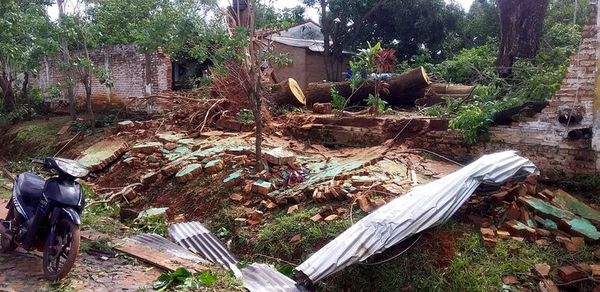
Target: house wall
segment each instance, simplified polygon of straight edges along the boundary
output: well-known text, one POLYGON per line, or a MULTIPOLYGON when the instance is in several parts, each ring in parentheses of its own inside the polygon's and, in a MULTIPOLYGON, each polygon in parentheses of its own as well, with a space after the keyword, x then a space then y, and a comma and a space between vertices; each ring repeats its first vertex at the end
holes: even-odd
MULTIPOLYGON (((92 100, 95 108, 113 105, 125 104, 133 98, 137 98, 172 90, 172 69, 170 57, 159 50, 151 54, 141 54, 134 45, 118 45, 111 47, 90 51, 90 58, 97 67, 104 68, 113 79, 113 88, 109 90, 106 86, 101 84, 95 75, 92 79, 92 100)), ((37 81, 44 93, 51 86, 65 83, 64 74, 60 67, 60 61, 48 59, 43 64, 37 81)), ((85 88, 78 80, 75 87, 75 94, 80 106, 85 102, 85 88)))
POLYGON ((325 65, 324 58, 321 54, 322 53, 314 52, 307 50, 306 57, 305 67, 306 73, 306 80, 307 84, 314 82, 321 82, 327 79, 327 74, 325 65))
POLYGON ((307 81, 306 66, 306 49, 291 46, 280 43, 275 43, 274 48, 274 52, 277 54, 287 55, 291 58, 291 62, 287 66, 275 68, 275 74, 279 81, 285 80, 289 78, 292 78, 296 80, 302 89, 306 89, 308 85, 307 81))
POLYGON ((420 148, 427 148, 460 160, 467 160, 483 154, 501 150, 513 149, 519 151, 531 160, 548 175, 600 174, 600 147, 595 145, 600 145, 600 115, 598 111, 600 103, 600 93, 598 79, 598 68, 600 52, 599 46, 598 17, 597 0, 591 0, 590 4, 592 12, 589 21, 583 28, 583 40, 577 52, 571 56, 567 73, 559 89, 552 98, 549 105, 540 113, 529 119, 507 126, 496 126, 491 128, 489 142, 469 146, 465 146, 459 132, 450 130, 443 133, 432 131, 409 143, 420 148), (582 112, 583 120, 577 124, 563 124, 558 121, 559 114, 572 111, 582 112), (594 128, 592 137, 581 139, 569 139, 569 131, 585 128, 594 128))

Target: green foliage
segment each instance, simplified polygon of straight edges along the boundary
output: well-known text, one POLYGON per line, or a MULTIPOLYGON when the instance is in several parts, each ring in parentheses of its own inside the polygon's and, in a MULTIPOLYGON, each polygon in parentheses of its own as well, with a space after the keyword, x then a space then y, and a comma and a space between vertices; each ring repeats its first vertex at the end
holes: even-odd
POLYGON ((169 223, 166 216, 164 215, 150 216, 135 219, 129 225, 134 228, 137 232, 144 233, 153 233, 158 234, 163 236, 167 236, 167 230, 169 226, 169 223))
MULTIPOLYGON (((497 52, 497 44, 491 43, 463 50, 453 58, 433 66, 433 72, 447 81, 453 83, 473 84, 478 86, 474 92, 475 102, 460 104, 448 104, 431 108, 427 113, 440 116, 453 117, 450 126, 461 131, 466 143, 475 143, 481 135, 485 134, 489 126, 493 124, 492 118, 496 112, 518 106, 528 101, 541 101, 548 100, 559 88, 566 72, 570 55, 577 49, 581 39, 581 27, 570 23, 554 23, 546 19, 544 32, 541 43, 541 47, 535 59, 518 59, 513 66, 513 76, 507 80, 499 78, 494 63, 497 52)), ((556 9, 565 6, 555 6, 549 10, 556 9)))
POLYGON ((159 276, 153 285, 154 290, 162 291, 173 288, 179 291, 197 291, 204 287, 213 287, 217 281, 217 277, 212 272, 208 271, 203 272, 195 276, 189 271, 184 268, 179 268, 172 272, 165 273, 159 276))
POLYGON ((379 96, 375 96, 371 94, 370 93, 367 99, 367 105, 371 106, 374 110, 375 108, 376 113, 380 114, 384 112, 385 112, 386 108, 387 102, 380 98, 379 96))
POLYGON ((445 61, 433 67, 433 72, 447 81, 451 83, 472 84, 487 84, 495 82, 498 78, 495 67, 493 66, 497 53, 497 45, 488 44, 482 46, 461 50, 454 58, 445 61))
POLYGON ((330 93, 332 100, 331 102, 333 109, 339 110, 343 110, 346 104, 346 98, 343 97, 336 89, 332 87, 330 93))
POLYGON ((305 7, 300 6, 278 10, 269 3, 262 3, 258 2, 256 6, 256 29, 286 29, 304 22, 305 7))
POLYGON ((469 104, 459 109, 457 117, 450 121, 450 127, 460 130, 466 143, 470 144, 474 144, 482 133, 491 125, 492 121, 491 117, 493 110, 485 107, 493 106, 494 102, 490 102, 486 105, 478 104, 469 104))
POLYGON ((84 241, 81 243, 80 250, 81 252, 96 251, 97 251, 108 254, 114 254, 115 252, 113 248, 113 244, 109 240, 105 238, 103 238, 96 240, 84 241))
POLYGON ((254 122, 254 115, 252 111, 253 110, 246 109, 242 109, 237 113, 238 121, 239 121, 243 124, 253 124, 254 122))

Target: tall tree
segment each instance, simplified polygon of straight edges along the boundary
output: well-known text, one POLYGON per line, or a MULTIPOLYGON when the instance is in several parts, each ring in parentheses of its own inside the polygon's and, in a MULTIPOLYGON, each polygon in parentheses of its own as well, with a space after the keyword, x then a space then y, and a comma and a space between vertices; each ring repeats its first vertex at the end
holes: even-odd
POLYGON ((378 0, 374 1, 366 0, 353 0, 349 1, 337 0, 304 0, 304 3, 309 6, 316 6, 320 11, 320 19, 322 30, 324 37, 324 51, 323 53, 328 80, 335 81, 339 81, 342 77, 342 71, 343 51, 359 37, 368 19, 379 9, 392 0, 378 0))
POLYGON ((464 25, 464 32, 465 46, 468 47, 483 45, 487 43, 489 39, 498 39, 500 34, 500 29, 499 16, 495 0, 475 0, 472 4, 466 17, 464 25))
POLYGON ((34 58, 38 57, 37 51, 39 46, 43 46, 42 41, 45 37, 42 32, 45 26, 47 28, 49 22, 44 7, 45 1, 26 1, 6 0, 0 2, 0 87, 3 97, 3 110, 10 112, 16 110, 16 99, 14 91, 14 83, 17 79, 18 74, 28 70, 30 63, 35 62, 34 58))
POLYGON ((75 82, 74 77, 74 73, 72 69, 72 61, 71 52, 69 48, 69 43, 68 36, 72 34, 71 30, 65 22, 66 16, 65 10, 66 0, 57 0, 57 4, 59 11, 59 32, 61 45, 62 59, 66 82, 65 82, 67 94, 67 98, 69 102, 69 113, 72 119, 75 120, 77 116, 77 112, 75 95, 74 90, 75 82))
POLYGON ((531 58, 535 57, 538 51, 544 25, 544 18, 549 1, 547 0, 530 0, 526 1, 516 0, 498 0, 497 2, 501 27, 501 35, 499 53, 496 61, 496 65, 499 75, 506 78, 512 76, 512 67, 517 57, 531 58))
POLYGON ((284 29, 304 22, 305 7, 300 6, 279 10, 274 7, 269 3, 261 4, 263 3, 257 3, 256 10, 256 29, 284 29))

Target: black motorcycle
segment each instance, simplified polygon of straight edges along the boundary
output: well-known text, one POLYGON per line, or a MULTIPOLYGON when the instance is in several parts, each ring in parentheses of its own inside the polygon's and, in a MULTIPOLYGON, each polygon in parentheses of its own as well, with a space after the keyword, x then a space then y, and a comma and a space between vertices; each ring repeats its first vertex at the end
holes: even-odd
POLYGON ((90 173, 80 164, 76 161, 66 159, 49 157, 42 160, 34 160, 33 162, 41 164, 46 168, 55 171, 58 176, 45 180, 34 174, 26 172, 18 175, 14 183, 12 198, 7 205, 8 213, 5 221, 0 221, 0 253, 9 252, 20 246, 27 251, 36 250, 43 251, 43 267, 45 276, 52 281, 64 278, 73 267, 79 251, 81 216, 85 205, 83 188, 75 179, 87 177, 90 173))

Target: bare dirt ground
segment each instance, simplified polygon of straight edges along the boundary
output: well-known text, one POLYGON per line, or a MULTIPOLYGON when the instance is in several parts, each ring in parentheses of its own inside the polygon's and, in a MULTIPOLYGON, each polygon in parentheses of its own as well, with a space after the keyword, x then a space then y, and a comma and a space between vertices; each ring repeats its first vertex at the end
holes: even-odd
MULTIPOLYGON (((85 253, 80 253, 74 269, 66 280, 58 283, 52 283, 44 279, 42 269, 42 260, 41 253, 37 252, 29 253, 21 250, 6 254, 0 254, 0 291, 130 291, 137 291, 150 289, 153 281, 162 273, 158 269, 147 266, 122 257, 112 257, 104 260, 99 256, 92 255, 85 253)), ((3 206, 7 203, 5 199, 0 199, 0 217, 4 218, 6 211, 3 206)))

